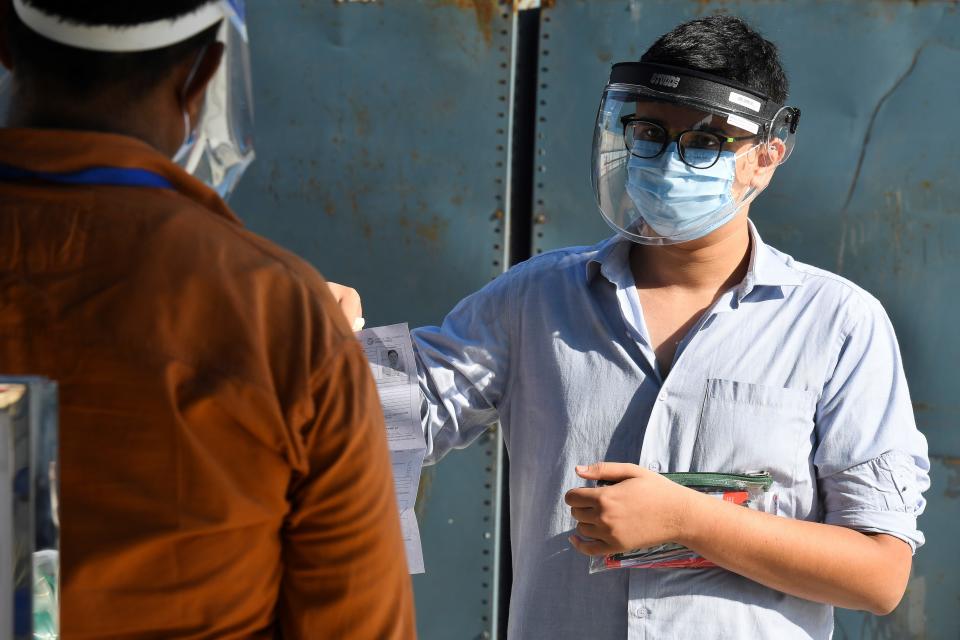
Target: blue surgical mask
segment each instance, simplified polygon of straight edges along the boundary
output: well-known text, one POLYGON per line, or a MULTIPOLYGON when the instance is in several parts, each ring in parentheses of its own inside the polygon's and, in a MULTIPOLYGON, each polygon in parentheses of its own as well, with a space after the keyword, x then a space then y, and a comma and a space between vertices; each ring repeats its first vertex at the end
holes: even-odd
POLYGON ((631 154, 628 162, 626 190, 644 221, 661 237, 686 241, 702 237, 723 225, 733 217, 736 208, 731 206, 733 199, 732 188, 736 171, 736 155, 731 151, 723 151, 715 164, 708 169, 697 169, 683 163, 675 144, 655 158, 641 158, 631 154))

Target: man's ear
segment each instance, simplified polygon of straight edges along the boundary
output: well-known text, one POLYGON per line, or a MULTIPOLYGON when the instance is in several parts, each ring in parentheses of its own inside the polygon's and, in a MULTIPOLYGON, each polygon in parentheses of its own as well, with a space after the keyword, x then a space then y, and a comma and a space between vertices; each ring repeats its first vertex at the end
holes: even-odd
POLYGON ((178 86, 183 88, 183 94, 181 98, 192 122, 196 122, 203 104, 206 88, 218 69, 222 59, 225 46, 219 42, 214 42, 205 48, 199 59, 192 57, 185 61, 177 75, 181 77, 178 86))
POLYGON ((786 150, 784 143, 780 139, 774 138, 766 145, 758 148, 757 165, 756 171, 751 181, 751 186, 758 188, 764 188, 768 185, 786 150))
POLYGON ((784 142, 780 139, 774 137, 766 146, 760 157, 760 166, 767 168, 774 168, 779 165, 782 161, 786 152, 786 147, 784 142))
POLYGON ((12 4, 10 0, 0 0, 0 62, 6 69, 13 71, 12 58, 10 51, 8 36, 10 26, 9 21, 13 19, 12 10, 12 4))

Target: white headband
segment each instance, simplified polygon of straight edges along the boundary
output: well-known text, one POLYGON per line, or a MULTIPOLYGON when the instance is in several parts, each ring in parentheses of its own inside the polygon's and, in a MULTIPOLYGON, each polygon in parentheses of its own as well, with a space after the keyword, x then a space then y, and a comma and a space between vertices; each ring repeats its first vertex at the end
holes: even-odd
POLYGON ((232 11, 227 2, 211 2, 200 7, 196 11, 174 19, 163 19, 151 22, 127 26, 87 25, 72 23, 61 17, 49 14, 25 4, 25 0, 13 0, 13 6, 18 16, 31 30, 48 39, 64 45, 87 50, 106 52, 135 52, 163 48, 183 41, 214 25, 219 21, 229 17, 232 11))

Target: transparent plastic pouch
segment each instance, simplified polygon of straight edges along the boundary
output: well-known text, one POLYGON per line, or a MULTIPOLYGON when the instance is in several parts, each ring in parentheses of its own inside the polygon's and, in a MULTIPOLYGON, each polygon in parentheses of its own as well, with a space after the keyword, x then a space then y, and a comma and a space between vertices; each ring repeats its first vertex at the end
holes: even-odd
MULTIPOLYGON (((683 472, 679 473, 664 473, 663 476, 677 483, 726 501, 759 511, 776 513, 777 494, 770 490, 773 480, 768 472, 736 474, 704 472, 683 472)), ((591 574, 614 569, 633 568, 707 568, 717 566, 684 546, 672 542, 604 556, 592 556, 589 570, 591 574)))

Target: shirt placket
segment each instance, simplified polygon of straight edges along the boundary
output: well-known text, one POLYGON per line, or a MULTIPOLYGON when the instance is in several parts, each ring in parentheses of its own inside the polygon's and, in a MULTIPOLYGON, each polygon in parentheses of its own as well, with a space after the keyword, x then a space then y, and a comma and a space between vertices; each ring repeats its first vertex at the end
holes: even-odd
POLYGON ((708 309, 678 345, 670 372, 665 381, 660 374, 636 290, 624 287, 619 289, 618 294, 624 319, 631 333, 660 387, 644 433, 638 464, 656 472, 663 470, 662 454, 661 447, 655 445, 662 441, 662 433, 664 425, 668 424, 668 412, 671 408, 670 399, 677 396, 687 376, 684 355, 704 327, 718 314, 735 308, 736 291, 732 290, 725 293, 708 309))
MULTIPOLYGON (((736 292, 730 291, 720 297, 680 342, 671 367, 671 372, 664 381, 656 364, 655 356, 635 289, 619 288, 618 295, 625 322, 659 384, 660 388, 645 429, 638 464, 656 472, 664 470, 661 460, 663 456, 664 432, 669 423, 670 399, 678 394, 673 389, 680 389, 687 377, 683 357, 702 330, 715 315, 734 308, 736 292)), ((645 640, 657 637, 656 612, 657 572, 641 570, 629 570, 626 621, 629 640, 645 640)))
POLYGON ((653 601, 652 582, 655 578, 650 571, 642 569, 626 569, 629 573, 629 580, 628 589, 629 593, 626 616, 628 640, 655 640, 658 635, 656 631, 654 613, 651 607, 653 601))

